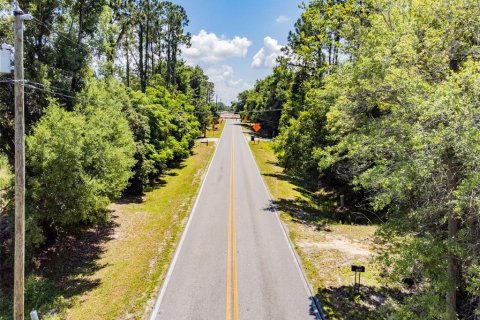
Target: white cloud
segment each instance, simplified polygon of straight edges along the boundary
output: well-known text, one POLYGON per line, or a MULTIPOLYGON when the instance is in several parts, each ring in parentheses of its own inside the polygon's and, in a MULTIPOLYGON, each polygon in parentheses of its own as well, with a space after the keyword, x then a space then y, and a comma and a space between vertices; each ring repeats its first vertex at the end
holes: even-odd
POLYGON ((245 90, 250 88, 251 86, 242 79, 235 78, 234 70, 231 66, 224 64, 219 66, 211 66, 204 69, 206 74, 208 75, 210 79, 215 85, 215 89, 218 93, 223 102, 227 103, 227 104, 236 99, 238 93, 245 90))
POLYGON ((215 90, 222 102, 229 103, 237 98, 238 93, 252 87, 242 79, 236 78, 233 68, 228 64, 228 60, 240 58, 245 58, 252 43, 252 42, 245 37, 241 37, 237 36, 230 40, 224 36, 218 36, 214 33, 209 33, 202 29, 198 34, 192 36, 190 48, 182 47, 182 55, 188 64, 201 66, 208 77, 215 85, 215 90))
POLYGON ((273 68, 276 64, 276 59, 283 53, 281 52, 282 46, 278 42, 278 41, 268 36, 264 38, 264 44, 263 48, 258 51, 253 58, 251 65, 254 68, 273 68))
POLYGON ((211 64, 233 58, 241 58, 246 56, 248 52, 248 48, 251 46, 252 42, 245 37, 241 37, 237 36, 231 40, 224 37, 219 37, 214 33, 209 33, 205 30, 201 30, 198 35, 192 36, 190 48, 184 47, 182 48, 183 56, 190 64, 211 64))
POLYGON ((290 21, 291 20, 287 17, 282 15, 276 18, 276 22, 280 24, 285 23, 290 21))

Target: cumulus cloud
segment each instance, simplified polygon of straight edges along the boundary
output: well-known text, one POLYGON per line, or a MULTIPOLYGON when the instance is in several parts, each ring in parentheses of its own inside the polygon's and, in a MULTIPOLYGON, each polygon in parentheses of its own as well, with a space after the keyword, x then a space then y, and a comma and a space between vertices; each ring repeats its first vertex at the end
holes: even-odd
POLYGON ((264 44, 263 48, 258 51, 253 58, 251 65, 254 68, 273 68, 276 64, 276 59, 283 53, 281 52, 282 46, 278 42, 278 41, 268 36, 264 38, 264 44))
POLYGON ((193 35, 191 41, 191 48, 184 47, 182 48, 183 56, 190 64, 212 64, 232 58, 241 58, 246 56, 248 52, 248 48, 251 46, 252 42, 245 37, 241 37, 237 36, 231 40, 224 37, 219 37, 214 33, 209 33, 205 30, 201 30, 198 35, 193 35))
POLYGON ((224 102, 228 103, 236 99, 238 93, 251 87, 251 85, 247 83, 242 79, 236 79, 233 68, 229 65, 224 64, 219 66, 211 66, 206 68, 205 72, 209 77, 211 81, 215 83, 215 89, 220 95, 220 96, 224 102))
POLYGON ((282 15, 276 18, 276 22, 280 24, 285 23, 290 21, 291 20, 287 17, 282 15))
POLYGON ((237 36, 231 39, 201 30, 198 34, 192 36, 190 49, 184 46, 181 48, 183 57, 188 64, 201 66, 209 78, 215 85, 215 90, 224 103, 229 103, 236 99, 237 94, 242 91, 252 87, 242 79, 236 77, 233 69, 227 62, 232 59, 245 58, 252 43, 252 42, 245 37, 241 37, 237 36))

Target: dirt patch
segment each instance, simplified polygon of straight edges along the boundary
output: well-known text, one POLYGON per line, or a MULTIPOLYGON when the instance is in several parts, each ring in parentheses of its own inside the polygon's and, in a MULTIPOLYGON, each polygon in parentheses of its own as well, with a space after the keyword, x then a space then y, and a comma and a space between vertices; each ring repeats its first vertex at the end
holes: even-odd
POLYGON ((368 258, 373 254, 368 248, 360 247, 359 245, 344 238, 339 237, 335 238, 329 240, 328 242, 322 243, 303 241, 298 244, 300 247, 306 250, 337 250, 348 256, 362 256, 368 258))

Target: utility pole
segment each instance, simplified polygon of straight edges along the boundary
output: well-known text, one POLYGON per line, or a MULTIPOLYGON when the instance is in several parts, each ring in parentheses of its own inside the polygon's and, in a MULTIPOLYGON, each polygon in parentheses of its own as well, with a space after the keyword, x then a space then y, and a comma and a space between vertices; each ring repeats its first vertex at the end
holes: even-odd
POLYGON ((23 30, 24 20, 29 20, 33 17, 30 15, 24 15, 23 11, 17 6, 14 10, 15 24, 14 28, 15 32, 14 74, 15 86, 15 246, 14 269, 14 320, 24 320, 24 289, 25 277, 24 273, 25 259, 25 131, 24 108, 24 76, 23 53, 23 30))

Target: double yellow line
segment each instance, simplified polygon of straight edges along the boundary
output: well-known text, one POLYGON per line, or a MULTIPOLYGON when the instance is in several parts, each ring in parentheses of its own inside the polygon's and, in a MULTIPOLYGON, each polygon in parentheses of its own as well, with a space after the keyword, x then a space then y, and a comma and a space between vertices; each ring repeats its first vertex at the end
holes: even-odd
POLYGON ((233 129, 232 131, 230 170, 230 186, 229 205, 228 228, 227 257, 227 282, 226 305, 226 320, 238 320, 238 316, 239 312, 238 307, 238 288, 237 265, 236 235, 235 199, 234 180, 234 148, 233 129), (232 300, 233 302, 233 314, 232 311, 232 300))

